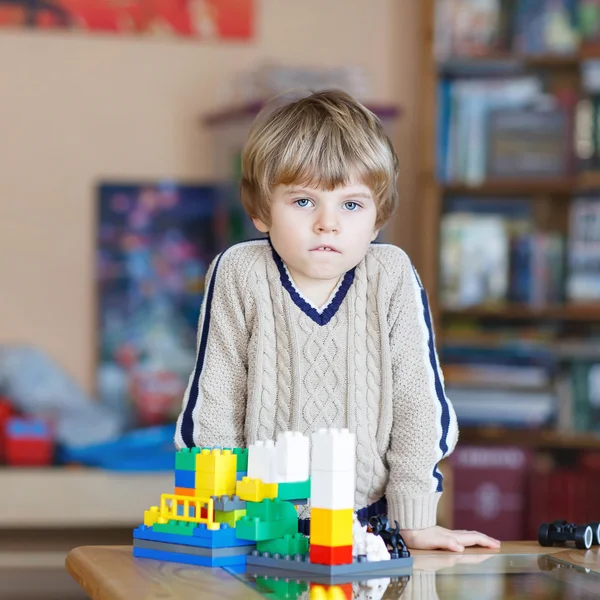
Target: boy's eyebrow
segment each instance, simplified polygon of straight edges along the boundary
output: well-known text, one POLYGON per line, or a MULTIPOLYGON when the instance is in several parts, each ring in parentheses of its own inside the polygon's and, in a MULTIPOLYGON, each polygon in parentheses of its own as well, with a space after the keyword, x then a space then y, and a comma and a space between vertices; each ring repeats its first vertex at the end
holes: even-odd
MULTIPOLYGON (((343 198, 353 198, 372 199, 372 195, 367 192, 348 192, 350 193, 344 194, 343 198)), ((305 194, 310 195, 314 193, 314 190, 312 190, 301 188, 296 188, 285 191, 285 194, 289 196, 300 194, 305 194)))

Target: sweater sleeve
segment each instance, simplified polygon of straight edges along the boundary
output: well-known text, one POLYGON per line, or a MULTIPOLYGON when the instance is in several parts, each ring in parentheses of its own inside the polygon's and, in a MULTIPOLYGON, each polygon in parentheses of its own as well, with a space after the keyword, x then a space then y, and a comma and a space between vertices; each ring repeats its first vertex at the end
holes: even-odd
POLYGON ((240 447, 245 445, 244 431, 247 385, 247 353, 249 334, 244 303, 244 277, 230 252, 226 251, 218 256, 211 264, 207 273, 204 299, 200 310, 195 367, 190 376, 183 400, 182 409, 177 421, 175 437, 175 444, 177 448, 200 446, 240 447))
POLYGON ((415 269, 407 256, 403 254, 400 279, 390 307, 390 339, 393 387, 393 421, 387 457, 390 473, 386 494, 390 522, 398 521, 402 529, 423 529, 436 524, 437 505, 441 495, 443 478, 437 463, 452 452, 458 439, 458 430, 455 412, 445 393, 444 382, 437 355, 431 317, 426 292, 415 269))

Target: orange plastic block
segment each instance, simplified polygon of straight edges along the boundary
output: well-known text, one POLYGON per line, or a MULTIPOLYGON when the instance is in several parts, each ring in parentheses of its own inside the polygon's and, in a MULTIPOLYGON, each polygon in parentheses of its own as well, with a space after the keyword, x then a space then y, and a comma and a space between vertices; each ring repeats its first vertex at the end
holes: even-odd
MULTIPOLYGON (((339 546, 335 547, 327 546, 322 546, 311 544, 310 547, 310 562, 317 564, 331 565, 352 564, 352 545, 346 546, 339 546)), ((312 520, 311 522, 311 529, 312 527, 312 520)))
POLYGON ((174 494, 176 495, 195 496, 195 489, 193 488, 175 487, 174 490, 174 494))
POLYGON ((310 543, 320 546, 352 546, 353 538, 352 532, 353 514, 353 509, 344 509, 336 510, 317 508, 312 508, 311 515, 310 543))

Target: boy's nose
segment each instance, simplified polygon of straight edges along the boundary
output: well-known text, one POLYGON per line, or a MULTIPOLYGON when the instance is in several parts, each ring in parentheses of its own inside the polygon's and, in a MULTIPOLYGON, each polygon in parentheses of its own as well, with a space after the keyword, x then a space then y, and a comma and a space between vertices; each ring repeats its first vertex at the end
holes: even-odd
POLYGON ((327 213, 321 213, 315 223, 315 230, 320 233, 327 233, 334 232, 338 231, 339 225, 337 220, 333 214, 327 213))

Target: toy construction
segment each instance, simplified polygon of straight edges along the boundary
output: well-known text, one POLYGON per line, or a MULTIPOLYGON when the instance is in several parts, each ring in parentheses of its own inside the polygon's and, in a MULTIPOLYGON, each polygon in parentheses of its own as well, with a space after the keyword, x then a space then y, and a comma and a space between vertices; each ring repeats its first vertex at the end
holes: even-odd
POLYGON ((246 572, 259 575, 327 583, 362 580, 372 577, 399 577, 412 574, 412 559, 407 551, 389 553, 382 537, 367 532, 354 515, 355 477, 355 436, 346 429, 322 429, 308 437, 297 432, 282 432, 275 441, 258 441, 247 448, 195 448, 178 450, 175 457, 175 480, 174 493, 161 494, 160 504, 144 512, 144 524, 134 530, 134 556, 210 567, 246 565, 246 572), (298 532, 298 506, 310 502, 311 508, 310 537, 298 532))

